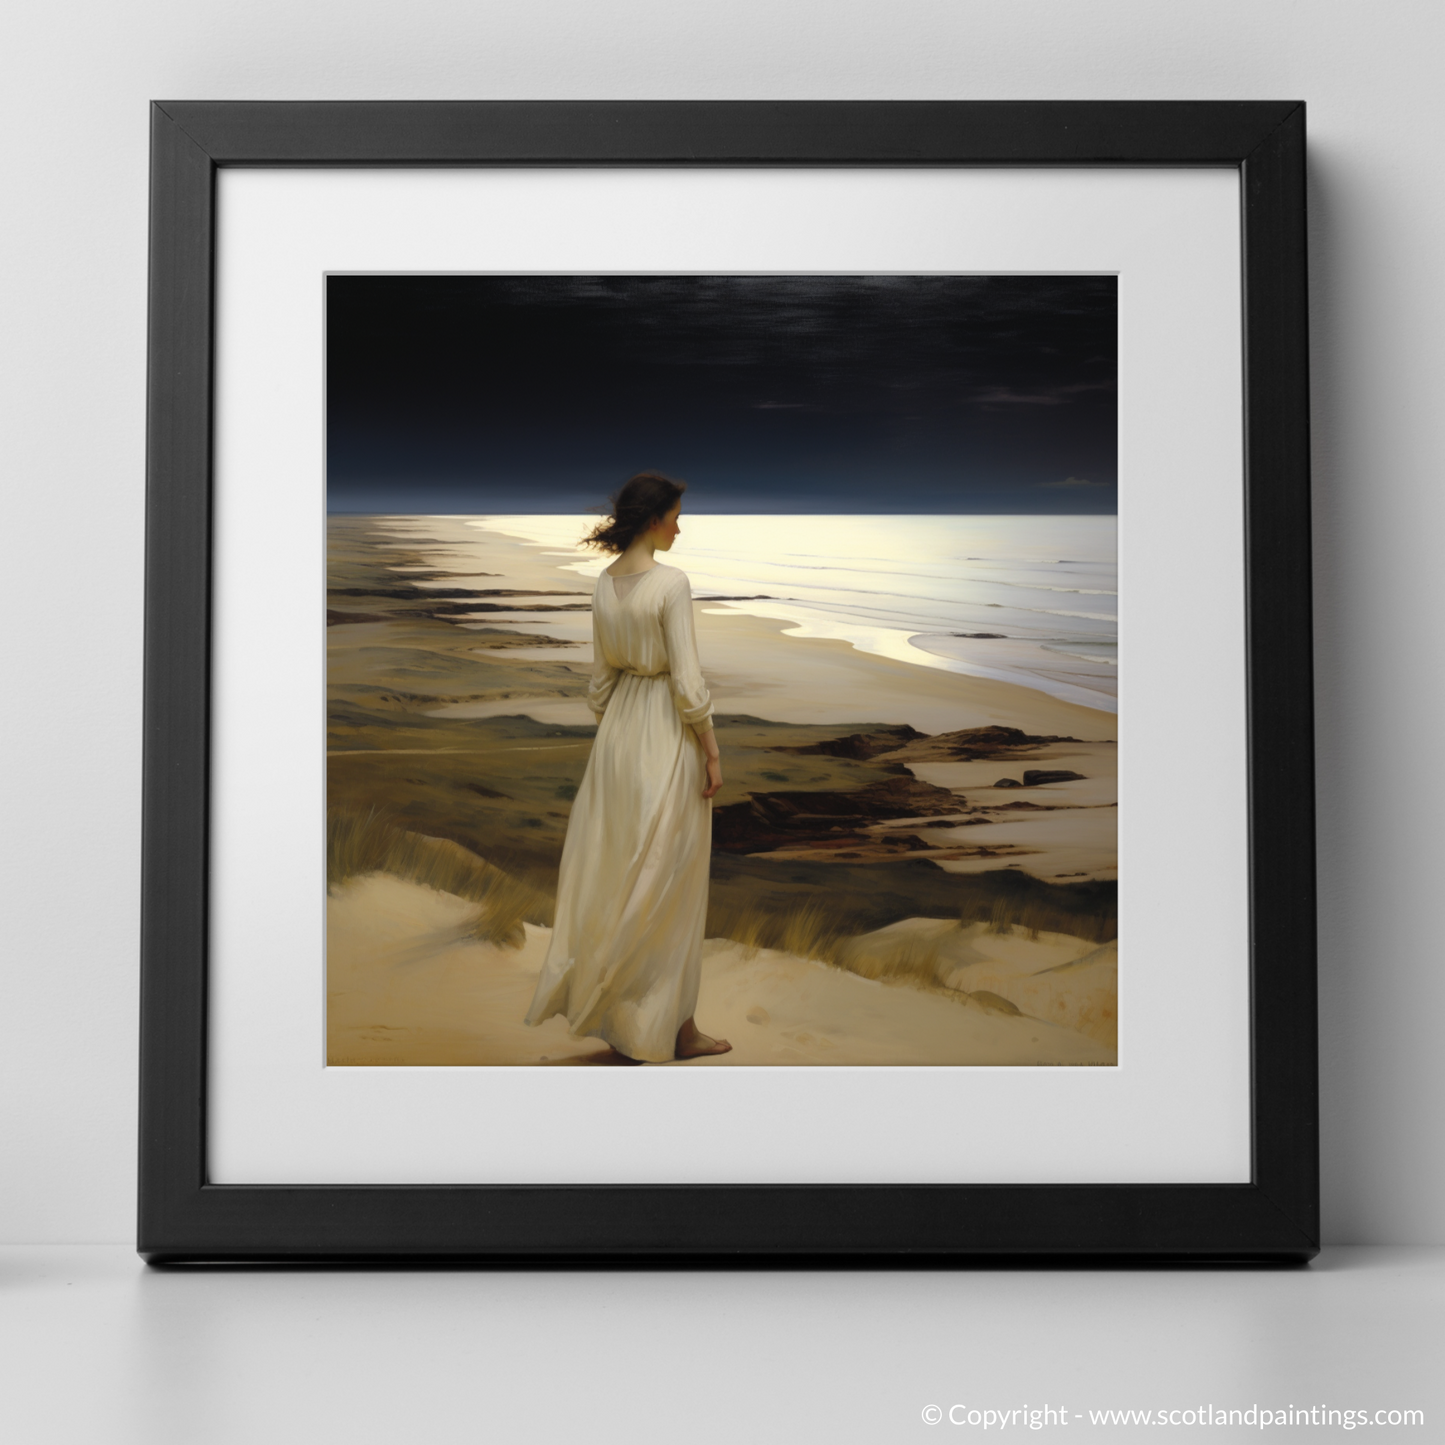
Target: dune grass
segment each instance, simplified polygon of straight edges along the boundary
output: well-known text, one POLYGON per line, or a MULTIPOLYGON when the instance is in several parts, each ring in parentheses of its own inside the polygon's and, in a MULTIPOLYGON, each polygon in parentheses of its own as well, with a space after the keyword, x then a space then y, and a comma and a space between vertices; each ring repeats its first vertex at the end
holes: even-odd
MULTIPOLYGON (((1042 933, 1061 933, 1097 944, 1114 939, 1117 931, 1112 889, 1069 892, 1006 873, 981 876, 978 889, 965 895, 954 923, 931 934, 905 931, 886 941, 866 936, 875 930, 868 924, 820 901, 809 900, 787 908, 769 907, 767 900, 714 900, 708 917, 707 936, 728 938, 750 950, 778 950, 827 964, 875 981, 912 987, 967 1001, 973 996, 947 985, 957 966, 954 947, 961 931, 982 922, 994 933, 1009 934, 1017 930, 1036 941, 1042 933)), ((1018 1012, 1009 1002, 987 993, 974 1000, 1005 1012, 1018 1012)))
POLYGON ((987 922, 994 933, 1008 933, 1017 927, 1035 941, 1044 932, 1068 934, 1096 944, 1112 941, 1117 935, 1117 911, 1112 896, 1096 903, 1096 911, 1078 912, 1060 906, 1048 898, 1029 893, 1004 893, 991 898, 966 898, 960 910, 960 924, 987 922))
POLYGON ((729 938, 751 952, 764 949, 775 950, 824 963, 878 981, 942 990, 938 941, 904 933, 888 948, 863 948, 859 936, 849 932, 837 911, 817 902, 808 902, 787 911, 771 911, 758 905, 734 907, 724 913, 715 909, 708 926, 709 936, 729 938))
POLYGON ((708 937, 732 939, 751 952, 764 949, 788 952, 800 957, 832 963, 847 936, 846 930, 839 923, 836 912, 819 901, 808 901, 787 909, 772 908, 764 901, 744 900, 740 902, 714 903, 709 910, 706 931, 708 937))
POLYGON ((849 939, 839 951, 838 965, 863 977, 882 982, 901 984, 930 991, 957 992, 946 987, 942 979, 947 969, 942 939, 904 933, 885 948, 864 947, 860 939, 849 939))
MULTIPOLYGON (((327 866, 329 888, 370 873, 383 872, 475 902, 480 910, 469 936, 501 946, 519 946, 524 939, 523 922, 551 926, 555 899, 527 878, 522 869, 502 866, 451 840, 406 829, 378 809, 341 809, 328 813, 327 866)), ((870 979, 955 994, 943 981, 953 969, 948 955, 952 931, 929 936, 903 933, 889 947, 864 946, 859 939, 877 925, 838 908, 834 901, 804 895, 789 906, 779 906, 779 900, 734 893, 721 897, 714 893, 707 923, 707 936, 727 938, 751 950, 776 950, 816 960, 870 979)), ((1020 930, 1033 940, 1045 932, 1068 934, 1095 943, 1110 941, 1117 933, 1112 891, 1100 891, 1083 906, 1077 894, 1006 873, 981 876, 965 895, 956 916, 958 929, 982 922, 997 934, 1020 930)))
POLYGON ((337 887, 350 879, 379 871, 477 903, 481 908, 468 936, 500 946, 517 947, 524 941, 524 922, 550 926, 554 902, 545 891, 455 842, 406 830, 375 809, 333 811, 328 814, 327 845, 327 888, 337 887))
POLYGON ((966 996, 943 985, 946 968, 941 940, 903 932, 886 947, 865 946, 862 937, 847 931, 837 912, 818 903, 806 903, 789 911, 775 912, 756 906, 733 907, 723 916, 709 917, 708 936, 729 938, 752 953, 767 948, 814 960, 874 981, 913 987, 962 999, 966 996))

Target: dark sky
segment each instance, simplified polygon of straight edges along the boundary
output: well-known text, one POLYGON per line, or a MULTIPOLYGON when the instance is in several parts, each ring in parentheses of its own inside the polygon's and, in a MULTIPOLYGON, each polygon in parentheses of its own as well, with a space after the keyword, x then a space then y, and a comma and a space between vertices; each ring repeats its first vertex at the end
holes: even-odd
POLYGON ((687 509, 694 512, 1113 513, 1116 505, 1116 283, 1114 277, 814 276, 333 276, 328 279, 328 497, 337 512, 577 512, 597 506, 636 470, 657 469, 689 482, 687 509))

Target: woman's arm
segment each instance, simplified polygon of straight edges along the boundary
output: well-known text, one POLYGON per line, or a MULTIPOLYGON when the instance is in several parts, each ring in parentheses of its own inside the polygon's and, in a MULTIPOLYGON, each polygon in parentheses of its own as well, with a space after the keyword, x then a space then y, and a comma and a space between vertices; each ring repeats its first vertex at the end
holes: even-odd
POLYGON ((664 601, 662 620, 675 702, 683 721, 693 728, 706 757, 707 782, 702 795, 709 799, 717 794, 723 783, 719 749, 712 721, 713 709, 710 694, 704 681, 697 653, 690 586, 685 575, 679 574, 680 580, 669 592, 664 601))
POLYGON ((662 623, 675 703, 684 722, 699 732, 711 728, 713 709, 709 691, 705 685, 697 653, 690 586, 685 575, 678 573, 663 600, 662 623))
POLYGON ((620 671, 598 656, 594 662, 587 699, 589 708, 600 721, 620 676, 620 671))
POLYGON ((709 723, 705 730, 695 730, 706 757, 707 782, 703 791, 704 798, 713 798, 721 788, 723 782, 719 747, 713 727, 709 723))
POLYGON ((596 611, 596 600, 594 595, 592 619, 592 639, 594 659, 587 700, 589 707, 599 723, 621 674, 619 669, 608 664, 603 656, 599 638, 596 611))

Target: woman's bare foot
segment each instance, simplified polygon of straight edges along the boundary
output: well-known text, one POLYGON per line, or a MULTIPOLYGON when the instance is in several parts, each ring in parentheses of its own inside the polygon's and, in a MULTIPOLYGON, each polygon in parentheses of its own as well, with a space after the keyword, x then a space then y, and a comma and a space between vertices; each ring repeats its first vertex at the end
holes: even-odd
POLYGON ((675 1048, 675 1058, 680 1059, 687 1059, 701 1056, 722 1054, 731 1051, 731 1044, 725 1039, 714 1039, 700 1032, 697 1028, 694 1020, 690 1018, 679 1028, 675 1048))

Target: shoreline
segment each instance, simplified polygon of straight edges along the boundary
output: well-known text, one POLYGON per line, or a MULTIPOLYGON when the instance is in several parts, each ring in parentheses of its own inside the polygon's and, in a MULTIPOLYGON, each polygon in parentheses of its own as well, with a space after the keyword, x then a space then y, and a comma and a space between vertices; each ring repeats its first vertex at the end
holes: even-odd
MULTIPOLYGON (((869 651, 850 640, 791 635, 792 621, 714 607, 704 598, 695 600, 695 619, 703 670, 720 711, 753 714, 781 722, 826 724, 871 721, 903 722, 928 733, 1001 723, 1033 733, 1066 733, 1091 741, 1113 740, 1118 717, 1106 709, 1064 700, 1038 687, 947 669, 922 648, 918 662, 869 651), (864 715, 857 699, 886 688, 891 708, 907 711, 884 719, 864 715), (787 696, 799 671, 807 671, 815 694, 810 700, 787 696), (766 655, 780 643, 791 651, 766 655)), ((474 524, 471 517, 417 516, 415 528, 404 526, 411 518, 380 514, 366 519, 390 534, 396 544, 439 551, 478 569, 418 585, 440 598, 455 595, 455 588, 479 586, 505 568, 505 578, 519 587, 550 591, 567 582, 573 594, 589 594, 594 581, 544 543, 474 524)), ((591 668, 590 615, 552 613, 546 625, 550 644, 545 648, 509 648, 512 658, 554 657, 580 667, 591 668)), ((521 611, 489 612, 475 626, 525 629, 540 624, 536 614, 521 611)), ((663 563, 687 572, 685 548, 663 563)))
MULTIPOLYGON (((792 640, 840 639, 871 655, 967 676, 1012 683, 1079 706, 1117 714, 1117 669, 1105 659, 1086 651, 1099 645, 1081 640, 1062 646, 990 631, 962 631, 938 626, 892 627, 859 615, 831 615, 802 599, 745 590, 746 595, 713 594, 718 581, 710 565, 705 556, 694 558, 694 599, 704 611, 772 619, 785 623, 785 634, 792 640)), ((558 570, 590 582, 605 560, 580 551, 574 543, 539 539, 535 517, 531 529, 509 529, 502 514, 476 514, 451 519, 467 530, 506 539, 524 547, 553 549, 547 555, 568 559, 557 564, 558 570)), ((1044 591, 1078 592, 1080 596, 1110 595, 1091 589, 1074 589, 1039 583, 1044 591)), ((1097 614, 1044 608, 1050 615, 1091 619, 1097 614)), ((1111 637, 1103 648, 1117 645, 1111 637)))

